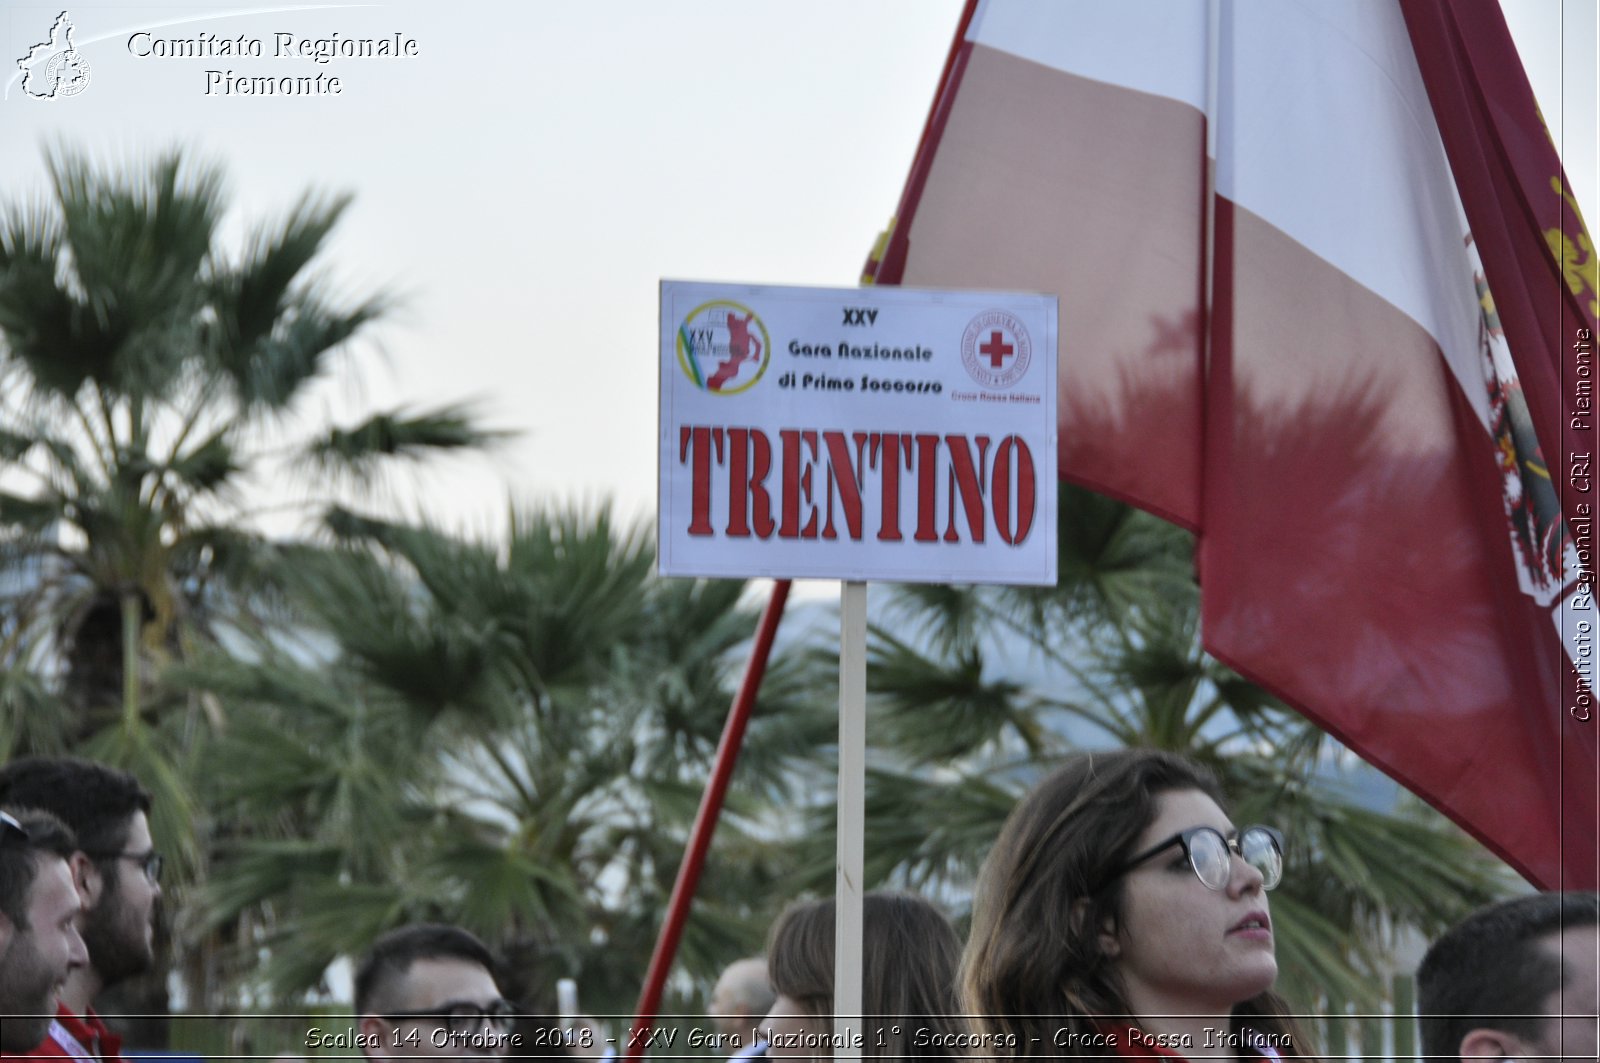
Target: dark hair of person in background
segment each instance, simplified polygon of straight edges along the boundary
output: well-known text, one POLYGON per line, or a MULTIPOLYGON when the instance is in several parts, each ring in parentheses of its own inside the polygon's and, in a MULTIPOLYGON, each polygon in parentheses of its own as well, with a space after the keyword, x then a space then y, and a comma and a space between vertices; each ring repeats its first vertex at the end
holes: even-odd
POLYGON ((1430 1058, 1455 1059, 1464 1038, 1472 1029, 1487 1027, 1535 1040, 1547 1018, 1544 1013, 1546 1001, 1563 986, 1565 970, 1560 953, 1546 947, 1543 940, 1566 929, 1600 924, 1600 896, 1592 892, 1556 892, 1531 895, 1493 904, 1473 912, 1431 944, 1417 971, 1417 1007, 1423 1053, 1430 1058))
POLYGON ((412 965, 420 960, 455 959, 478 965, 493 975, 498 971, 495 959, 485 944, 471 933, 458 927, 441 924, 414 924, 390 931, 377 938, 364 956, 354 978, 354 1002, 356 1015, 380 1014, 393 1006, 386 998, 392 986, 406 975, 412 965))
POLYGON ((5 805, 0 812, 9 812, 27 833, 27 840, 11 831, 0 832, 0 911, 16 927, 27 928, 27 893, 34 888, 34 880, 38 875, 38 853, 49 853, 64 860, 78 850, 78 843, 68 825, 41 808, 23 808, 16 805, 5 805))
POLYGON ((0 804, 41 809, 56 815, 75 833, 79 850, 93 854, 110 887, 115 887, 120 870, 118 861, 106 855, 119 853, 126 846, 129 823, 137 812, 150 813, 150 795, 131 774, 105 765, 73 757, 27 758, 15 760, 0 768, 0 804))
POLYGON ((56 816, 44 810, 7 805, 0 809, 13 817, 27 835, 25 839, 13 831, 0 831, 0 911, 17 929, 28 929, 28 897, 39 868, 39 853, 49 854, 65 860, 78 848, 72 830, 56 816))
MULTIPOLYGON (((1071 755, 1027 795, 1010 814, 981 870, 974 898, 971 932, 960 964, 960 1005, 981 1045, 974 1055, 1058 1057, 1117 1054, 1096 1042, 1107 1026, 1127 1021, 1134 1015, 1115 961, 1104 952, 1102 928, 1124 929, 1125 864, 1140 836, 1158 816, 1158 803, 1163 794, 1198 791, 1227 811, 1219 785, 1212 772, 1184 757, 1157 750, 1127 749, 1071 755)), ((1308 1056, 1307 1042, 1285 1003, 1270 989, 1233 1006, 1229 1034, 1240 1038, 1252 1032, 1273 1037, 1282 1056, 1308 1056)))
MULTIPOLYGON (((863 1056, 889 1059, 912 1057, 927 1058, 965 1055, 958 1039, 963 1029, 955 1004, 955 977, 961 942, 946 917, 928 901, 912 894, 874 891, 863 897, 863 1056)), ((832 1022, 835 963, 835 901, 828 899, 792 904, 779 918, 768 935, 767 960, 773 990, 821 1021, 832 1022)))

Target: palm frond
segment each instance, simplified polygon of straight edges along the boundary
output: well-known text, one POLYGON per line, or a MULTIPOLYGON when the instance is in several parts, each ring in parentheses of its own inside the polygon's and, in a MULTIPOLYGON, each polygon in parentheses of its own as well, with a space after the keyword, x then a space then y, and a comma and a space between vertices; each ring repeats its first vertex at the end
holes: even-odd
POLYGON ((486 448, 504 440, 509 434, 479 427, 470 412, 463 406, 448 406, 437 410, 413 414, 400 409, 379 413, 350 428, 333 428, 309 444, 304 455, 307 462, 325 472, 343 472, 363 482, 370 480, 383 462, 394 459, 416 460, 437 452, 486 448))
POLYGON ((4 656, 0 654, 0 763, 28 753, 38 755, 59 754, 67 751, 66 714, 58 698, 36 672, 26 667, 4 665, 4 656))
POLYGON ((164 394, 181 379, 184 363, 199 353, 185 335, 200 307, 195 284, 208 257, 224 205, 220 169, 188 162, 174 151, 157 158, 147 171, 132 167, 105 170, 80 153, 62 150, 47 157, 62 222, 62 243, 70 279, 68 291, 77 305, 71 322, 73 342, 57 353, 67 359, 75 376, 118 394, 164 394))
POLYGON ((13 534, 37 534, 49 528, 62 518, 62 509, 58 500, 47 498, 38 498, 19 495, 8 491, 0 491, 0 526, 4 526, 13 534))
POLYGON ((58 284, 56 264, 63 252, 63 236, 59 220, 41 204, 12 208, 6 213, 0 236, 0 336, 4 336, 6 353, 26 366, 28 377, 40 391, 70 400, 102 363, 104 352, 73 343, 78 325, 84 315, 80 302, 58 284))
POLYGON ((1030 715, 1019 682, 985 676, 985 654, 975 646, 966 647, 943 660, 931 659, 876 625, 868 630, 868 688, 874 708, 874 738, 917 764, 946 763, 965 756, 981 755, 1009 734, 1022 737, 1029 746, 1042 741, 1042 735, 1029 725, 1030 715))
MULTIPOLYGON (((936 894, 954 883, 971 884, 999 829, 1026 788, 1021 778, 997 771, 987 775, 913 773, 881 768, 868 768, 865 812, 871 844, 867 848, 865 874, 868 888, 894 884, 936 894)), ((826 889, 832 882, 837 804, 830 801, 818 803, 806 811, 806 828, 793 844, 799 847, 804 871, 791 886, 792 891, 826 889)))
POLYGON ((230 439, 232 426, 224 426, 168 462, 162 471, 173 478, 189 492, 199 493, 210 492, 231 481, 243 470, 230 439))
POLYGON ((972 586, 941 584, 905 584, 891 587, 888 614, 929 639, 936 651, 946 654, 959 654, 975 648, 979 633, 989 618, 980 589, 972 586))
MULTIPOLYGON (((320 253, 325 241, 352 200, 349 194, 327 197, 306 193, 292 206, 282 223, 258 227, 248 239, 245 257, 238 266, 221 274, 218 285, 228 290, 227 312, 224 322, 228 341, 222 352, 226 365, 228 356, 243 354, 272 337, 279 324, 297 283, 301 283, 305 270, 320 253)), ((233 372, 237 380, 248 374, 233 372)))

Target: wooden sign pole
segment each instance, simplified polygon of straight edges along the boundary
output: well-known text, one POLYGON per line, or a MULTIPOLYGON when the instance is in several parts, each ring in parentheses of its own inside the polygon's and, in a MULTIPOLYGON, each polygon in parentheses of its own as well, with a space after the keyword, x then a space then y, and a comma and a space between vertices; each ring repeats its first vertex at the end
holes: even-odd
POLYGON ((861 1020, 863 975, 862 936, 866 719, 866 622, 867 584, 849 580, 841 585, 839 758, 838 775, 836 889, 836 955, 834 1016, 834 1058, 837 1063, 861 1058, 856 1039, 864 1037, 861 1020))

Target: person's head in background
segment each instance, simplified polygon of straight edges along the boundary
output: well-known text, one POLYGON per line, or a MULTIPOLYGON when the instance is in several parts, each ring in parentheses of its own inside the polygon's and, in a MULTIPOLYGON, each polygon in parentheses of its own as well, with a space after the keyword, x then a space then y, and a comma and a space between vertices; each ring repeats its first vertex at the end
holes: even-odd
POLYGON ((463 928, 440 924, 416 924, 393 930, 377 938, 359 964, 355 977, 355 1010, 364 1053, 371 1059, 382 1060, 421 1056, 507 1055, 518 1009, 502 997, 495 975, 495 960, 486 945, 463 928))
POLYGON ((0 1053, 19 1054, 29 1052, 44 1040, 56 1008, 57 994, 71 971, 88 963, 88 953, 77 927, 83 904, 73 881, 69 860, 77 846, 71 831, 57 817, 35 810, 0 808, 0 1018, 0 1053))
POLYGON ((1487 1057, 1499 1061, 1596 1060, 1600 1001, 1596 970, 1600 968, 1600 899, 1595 892, 1537 893, 1493 904, 1477 910, 1447 931, 1429 948, 1417 972, 1417 1006, 1424 1055, 1443 1061, 1487 1057))
POLYGON ((757 1023, 771 1008, 775 995, 768 976, 766 959, 758 956, 737 960, 725 968, 715 983, 707 1005, 707 1012, 718 1032, 727 1037, 746 1038, 757 1023))
MULTIPOLYGON (((961 945, 948 919, 923 898, 904 893, 872 892, 863 897, 863 959, 862 1018, 851 1018, 851 1026, 862 1034, 862 1054, 869 1058, 962 1056, 956 1036, 962 1030, 955 1005, 955 973, 961 945)), ((835 960, 835 901, 831 899, 792 904, 778 919, 769 934, 767 950, 768 972, 777 998, 761 1026, 774 1035, 768 1055, 784 1059, 827 1059, 831 1054, 835 960)))
POLYGON ((30 757, 13 761, 0 768, 0 805, 46 810, 60 819, 75 834, 78 848, 71 859, 73 878, 85 904, 81 930, 90 957, 87 965, 74 971, 61 997, 73 1011, 82 1014, 101 990, 149 970, 153 964, 156 906, 161 894, 159 880, 163 859, 154 849, 149 826, 150 795, 131 774, 102 764, 71 757, 30 757))

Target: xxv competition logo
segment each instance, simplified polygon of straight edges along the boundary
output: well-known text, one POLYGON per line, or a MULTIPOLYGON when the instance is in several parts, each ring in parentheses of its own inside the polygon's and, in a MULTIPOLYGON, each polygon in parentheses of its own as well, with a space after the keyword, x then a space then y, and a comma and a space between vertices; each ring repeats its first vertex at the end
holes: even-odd
POLYGON ((765 325, 755 313, 739 303, 725 300, 716 300, 701 305, 691 312, 679 326, 676 345, 679 362, 686 375, 702 390, 722 394, 734 394, 752 387, 764 373, 769 363, 771 342, 765 325))

